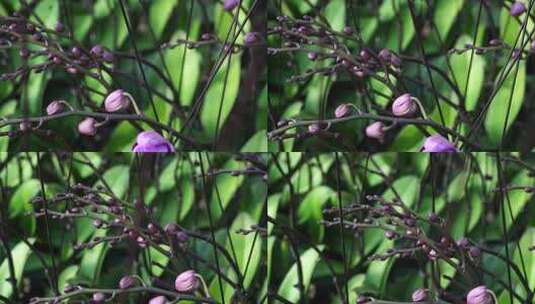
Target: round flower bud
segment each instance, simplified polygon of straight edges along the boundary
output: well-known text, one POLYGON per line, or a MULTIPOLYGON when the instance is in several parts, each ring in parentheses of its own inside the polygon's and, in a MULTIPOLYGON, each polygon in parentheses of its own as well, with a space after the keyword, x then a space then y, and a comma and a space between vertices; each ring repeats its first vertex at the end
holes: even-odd
POLYGON ((130 100, 126 93, 121 89, 118 89, 109 94, 106 98, 104 103, 105 105, 105 110, 108 112, 117 112, 128 108, 130 104, 130 100))
POLYGON ((189 238, 188 234, 183 231, 180 231, 176 233, 176 237, 178 241, 178 242, 182 243, 186 243, 189 239, 189 238))
POLYGON ((412 301, 415 302, 423 302, 428 300, 428 293, 425 289, 421 288, 419 288, 414 291, 412 295, 412 301))
POLYGON ((403 116, 410 116, 414 114, 417 110, 417 106, 415 102, 413 101, 412 96, 408 93, 406 93, 396 98, 392 105, 392 113, 396 116, 402 117, 403 116))
POLYGON ((167 303, 167 299, 163 296, 158 296, 156 297, 155 297, 151 299, 150 298, 149 304, 163 304, 167 303))
POLYGON ((94 293, 92 297, 94 303, 95 303, 99 304, 104 302, 106 297, 105 296, 103 293, 99 292, 95 293, 94 293))
POLYGON ((175 150, 171 143, 158 133, 154 131, 145 131, 138 134, 136 141, 136 143, 133 148, 133 152, 140 153, 163 152, 175 152, 175 150))
POLYGON ((379 59, 386 62, 389 61, 392 55, 390 51, 387 49, 382 49, 379 53, 378 55, 379 59))
POLYGON ((167 224, 164 228, 164 230, 167 234, 171 235, 177 233, 179 230, 178 226, 176 224, 172 223, 169 223, 171 224, 167 224))
POLYGON ((105 50, 104 52, 103 50, 102 57, 105 62, 112 63, 114 61, 114 57, 113 53, 110 52, 105 50))
POLYGON ((351 106, 347 104, 340 104, 335 110, 335 116, 336 118, 340 118, 348 116, 351 112, 351 106))
POLYGON ((531 49, 534 53, 535 51, 535 42, 534 40, 531 44, 531 49))
POLYGON ((147 246, 147 242, 142 236, 138 236, 136 239, 136 241, 139 247, 141 248, 145 248, 147 246))
POLYGON ((477 247, 475 246, 471 246, 469 249, 469 253, 472 258, 479 258, 481 254, 481 250, 477 247))
POLYGON ((366 50, 364 49, 360 51, 360 54, 359 54, 362 59, 362 60, 367 61, 371 58, 370 53, 366 50))
POLYGON ((449 141, 440 135, 432 135, 434 136, 427 137, 424 143, 423 147, 422 152, 457 152, 457 150, 453 144, 449 142, 449 141))
POLYGON ((431 249, 428 254, 428 257, 432 260, 436 260, 438 257, 438 253, 433 249, 431 249))
POLYGON ((90 53, 93 56, 98 57, 102 54, 103 50, 102 46, 97 44, 91 48, 90 53))
POLYGON ((196 290, 199 286, 200 284, 199 280, 196 275, 196 272, 193 270, 189 270, 180 274, 176 277, 175 284, 175 288, 178 292, 187 293, 191 293, 196 290))
POLYGON ((321 129, 319 124, 315 123, 308 126, 308 131, 309 133, 314 134, 318 133, 320 130, 321 129))
POLYGON ((126 289, 130 288, 134 286, 136 282, 136 280, 134 277, 130 276, 126 276, 122 277, 119 283, 119 288, 122 289, 126 289))
POLYGON ((378 139, 381 143, 383 141, 385 133, 384 128, 385 127, 383 122, 379 121, 373 123, 368 126, 367 127, 365 131, 367 137, 378 139))
POLYGON ((312 61, 315 61, 317 58, 317 53, 313 52, 309 52, 307 55, 307 58, 312 61))
POLYGON ((466 303, 469 304, 493 304, 493 298, 491 293, 489 289, 488 291, 487 286, 481 285, 469 291, 467 295, 466 303))
POLYGON ((82 54, 82 53, 81 49, 77 47, 73 47, 71 51, 72 55, 76 58, 79 58, 82 54))
POLYGON ((32 127, 30 122, 26 121, 24 121, 20 123, 19 126, 20 131, 25 132, 30 131, 32 127))
POLYGON ((343 28, 343 32, 347 35, 351 35, 353 33, 353 29, 351 27, 347 26, 346 26, 343 28))
POLYGON ((64 30, 64 26, 61 22, 57 22, 55 25, 54 30, 55 28, 55 31, 59 32, 63 32, 64 30))
POLYGON ((461 248, 467 248, 469 246, 469 242, 468 239, 464 238, 461 239, 457 241, 457 246, 461 248))
POLYGON ((262 41, 262 37, 260 33, 258 32, 249 32, 245 35, 244 40, 244 44, 247 45, 252 45, 260 43, 262 41))
POLYGON ((47 115, 54 115, 62 112, 64 108, 64 106, 62 102, 60 101, 52 101, 47 107, 46 109, 47 115))
POLYGON ((79 133, 83 135, 92 136, 96 135, 97 129, 96 125, 96 121, 93 117, 88 117, 81 121, 78 125, 78 129, 79 133))
POLYGON ((231 11, 239 5, 240 0, 225 0, 223 5, 223 9, 226 11, 231 11))
POLYGON ((517 1, 511 5, 510 10, 510 15, 514 17, 520 16, 522 14, 526 11, 526 8, 524 3, 520 1, 517 1))
POLYGON ((393 231, 388 230, 384 232, 385 237, 390 240, 392 240, 396 237, 396 233, 393 231))

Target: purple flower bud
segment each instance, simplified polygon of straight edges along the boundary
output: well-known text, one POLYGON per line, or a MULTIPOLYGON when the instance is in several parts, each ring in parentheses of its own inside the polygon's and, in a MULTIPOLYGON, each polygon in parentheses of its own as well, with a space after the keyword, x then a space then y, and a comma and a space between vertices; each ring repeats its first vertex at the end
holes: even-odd
POLYGON ((177 233, 179 231, 179 227, 175 224, 173 223, 169 223, 171 224, 167 224, 164 228, 164 230, 167 234, 171 235, 177 233))
POLYGON ((451 143, 446 139, 440 135, 437 134, 426 138, 426 139, 423 146, 422 152, 456 152, 458 151, 452 143, 451 143))
POLYGON ((122 89, 119 89, 114 91, 107 96, 105 100, 105 110, 108 112, 115 112, 123 110, 127 108, 130 104, 130 100, 128 96, 122 89))
POLYGON ((112 63, 114 61, 114 57, 113 53, 110 52, 105 50, 104 52, 103 50, 102 57, 105 62, 112 63))
POLYGON ((396 67, 400 67, 402 62, 400 58, 396 55, 392 54, 390 59, 390 63, 394 66, 396 67))
POLYGON ((239 5, 240 0, 225 0, 223 6, 224 10, 227 11, 231 11, 239 5))
POLYGON ((145 248, 147 245, 147 241, 142 236, 138 236, 136 239, 136 241, 139 247, 141 248, 145 248))
POLYGON ((432 260, 436 260, 438 257, 438 253, 433 249, 431 249, 428 254, 428 257, 432 260))
POLYGON ((467 299, 466 303, 469 304, 491 304, 493 303, 493 299, 492 295, 485 285, 481 285, 469 291, 467 295, 467 299))
POLYGON ((501 45, 502 41, 501 43, 501 40, 497 39, 491 39, 489 42, 490 45, 493 46, 497 46, 501 45))
POLYGON ((351 106, 347 104, 340 104, 335 110, 335 116, 336 118, 340 118, 348 116, 351 112, 351 106))
POLYGON ((176 237, 178 241, 178 242, 182 243, 186 243, 189 239, 189 238, 188 234, 183 231, 180 231, 176 233, 176 237))
POLYGON ((103 50, 102 46, 97 44, 98 45, 93 46, 93 48, 91 48, 90 53, 93 56, 98 57, 102 54, 103 50))
POLYGON ((73 47, 71 51, 71 52, 75 58, 77 58, 81 56, 82 52, 80 49, 81 48, 75 47, 73 47))
POLYGON ((314 52, 310 52, 307 54, 307 58, 312 61, 315 61, 317 58, 317 54, 314 52))
POLYGON ((351 35, 353 33, 353 29, 351 27, 347 26, 345 26, 343 30, 343 32, 347 35, 351 35))
POLYGON ((385 127, 383 122, 379 121, 373 123, 368 126, 367 127, 365 131, 367 137, 378 139, 381 143, 383 141, 385 133, 384 128, 385 127))
POLYGON ((59 32, 63 32, 64 30, 64 26, 61 22, 57 22, 55 25, 54 30, 55 28, 55 31, 59 32))
POLYGON ((46 109, 47 115, 54 115, 62 112, 64 108, 63 102, 55 100, 56 101, 53 101, 48 105, 46 109))
POLYGON ((394 231, 388 230, 384 232, 385 237, 390 240, 394 239, 396 237, 396 233, 394 231))
POLYGON ((406 93, 396 98, 392 105, 392 113, 396 116, 410 116, 414 114, 417 110, 417 106, 415 102, 413 101, 412 96, 408 93, 406 93))
POLYGON ((390 51, 387 49, 382 49, 379 53, 378 55, 379 59, 386 62, 389 61, 392 55, 390 51))
POLYGON ((106 297, 105 296, 103 293, 98 292, 94 294, 93 295, 93 302, 97 304, 103 303, 106 297))
POLYGON ((92 136, 96 135, 97 130, 96 123, 97 123, 95 119, 91 117, 88 117, 81 121, 78 125, 78 129, 79 133, 83 135, 92 136))
POLYGON ((258 32, 249 32, 245 35, 244 40, 244 44, 247 45, 252 45, 260 43, 262 41, 262 37, 260 33, 258 32))
POLYGON ((364 61, 368 61, 371 57, 368 51, 366 50, 361 50, 360 52, 360 56, 364 61))
POLYGON ((29 131, 30 129, 31 131, 31 123, 27 121, 24 121, 20 123, 19 126, 20 131, 25 132, 29 131))
POLYGON ((130 276, 126 276, 122 277, 119 283, 119 284, 120 289, 126 289, 130 288, 134 286, 136 282, 136 280, 134 277, 130 276))
POLYGON ((164 304, 168 301, 167 300, 164 296, 158 296, 156 297, 155 297, 151 299, 150 298, 149 304, 164 304))
POLYGON ((318 133, 320 130, 321 129, 319 124, 315 123, 308 126, 308 131, 309 133, 314 134, 318 133))
POLYGON ((139 153, 162 152, 175 152, 175 150, 171 143, 165 139, 165 138, 155 131, 145 131, 138 134, 136 141, 136 143, 133 148, 133 152, 139 153))
POLYGON ((481 250, 477 247, 475 246, 471 246, 469 249, 469 253, 472 258, 479 258, 481 254, 481 250))
POLYGON ((531 50, 535 52, 535 42, 534 40, 531 44, 531 50))
POLYGON ((517 1, 511 5, 510 11, 510 15, 514 17, 520 16, 522 14, 526 11, 526 8, 524 3, 519 1, 517 1))
POLYGON ((415 302, 422 302, 427 301, 428 297, 428 293, 425 289, 421 288, 419 288, 414 291, 412 295, 412 301, 415 302))
POLYGON ((30 54, 29 50, 25 48, 21 48, 19 52, 20 57, 24 59, 28 58, 30 55, 30 54))
POLYGON ((194 291, 198 288, 200 284, 199 280, 196 275, 196 272, 193 270, 189 270, 180 274, 176 277, 175 284, 175 288, 178 292, 189 293, 190 293, 194 291))
POLYGON ((457 242, 457 246, 459 246, 461 248, 465 248, 469 246, 469 242, 468 239, 464 238, 463 238, 458 241, 457 242))

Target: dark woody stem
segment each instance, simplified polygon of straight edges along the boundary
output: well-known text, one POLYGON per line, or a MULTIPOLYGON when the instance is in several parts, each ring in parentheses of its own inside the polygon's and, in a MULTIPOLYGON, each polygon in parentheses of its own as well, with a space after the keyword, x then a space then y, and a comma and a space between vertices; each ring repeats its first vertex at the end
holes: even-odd
POLYGON ((434 121, 430 120, 405 118, 384 116, 366 113, 361 113, 350 116, 323 120, 296 120, 285 126, 275 129, 268 133, 268 138, 274 139, 282 135, 289 130, 298 127, 304 127, 309 125, 321 123, 332 124, 340 123, 353 120, 363 119, 379 121, 393 122, 393 123, 418 125, 429 126, 440 132, 446 133, 454 137, 458 138, 467 145, 470 146, 475 150, 481 150, 482 148, 478 145, 468 140, 465 136, 434 121))

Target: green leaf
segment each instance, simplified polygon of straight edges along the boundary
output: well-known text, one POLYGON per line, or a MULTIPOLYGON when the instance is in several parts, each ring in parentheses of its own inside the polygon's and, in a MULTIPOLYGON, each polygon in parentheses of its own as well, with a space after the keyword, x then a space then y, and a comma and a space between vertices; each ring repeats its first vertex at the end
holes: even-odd
MULTIPOLYGON (((512 68, 509 74, 498 91, 496 95, 492 100, 487 112, 485 122, 485 128, 489 136, 492 143, 497 145, 501 143, 502 136, 504 128, 506 116, 510 108, 506 128, 506 132, 515 120, 523 104, 525 91, 526 71, 525 61, 520 61, 518 68, 518 73, 516 73, 516 66, 512 68), (515 83, 513 88, 513 82, 515 83)), ((507 66, 503 69, 508 70, 507 66)), ((515 60, 512 64, 516 64, 515 60)))
POLYGON ((415 176, 411 175, 409 176, 404 176, 397 179, 392 185, 383 195, 384 199, 390 200, 396 197, 394 193, 393 188, 400 196, 402 201, 405 206, 410 207, 414 205, 418 198, 420 191, 420 180, 415 176), (410 191, 406 190, 410 189, 410 191))
POLYGON ((324 186, 318 186, 307 194, 299 206, 298 211, 298 218, 299 224, 305 224, 306 230, 308 235, 318 242, 323 241, 324 230, 324 226, 319 223, 323 219, 322 212, 322 208, 331 195, 335 193, 331 188, 324 186))
POLYGON ((231 56, 230 65, 228 57, 224 61, 222 66, 216 75, 214 80, 206 94, 201 112, 200 118, 203 126, 208 137, 212 138, 215 136, 216 128, 220 132, 233 107, 238 95, 240 83, 240 76, 241 60, 239 55, 234 54, 231 56), (222 114, 219 116, 220 109, 222 114), (226 76, 228 70, 228 79, 226 76), (224 91, 224 99, 222 97, 224 91))
POLYGON ((79 265, 73 265, 66 267, 60 274, 58 280, 58 287, 60 291, 63 291, 67 284, 69 284, 70 280, 74 279, 79 269, 79 265))
MULTIPOLYGON (((221 174, 216 177, 210 200, 210 209, 215 219, 218 219, 223 213, 227 207, 234 195, 237 190, 244 180, 244 176, 232 176, 229 174, 221 174)), ((220 169, 225 170, 242 169, 242 165, 235 160, 231 159, 220 169)))
MULTIPOLYGON (((78 274, 80 277, 93 283, 93 284, 98 281, 104 260, 105 255, 108 249, 107 243, 99 243, 99 244, 89 249, 84 250, 82 258, 80 264, 80 268, 78 274)), ((94 237, 106 237, 106 230, 100 229, 95 232, 94 237)))
POLYGON ((267 131, 265 130, 261 130, 252 136, 243 147, 242 146, 241 152, 267 152, 267 131))
POLYGON ((9 217, 12 218, 23 214, 32 210, 33 208, 31 203, 31 199, 35 197, 39 193, 41 188, 39 180, 35 179, 31 179, 26 181, 21 185, 17 189, 11 198, 9 206, 9 217))
MULTIPOLYGON (((163 274, 165 266, 169 263, 169 257, 161 252, 162 251, 155 249, 157 248, 150 247, 149 250, 149 255, 151 259, 152 263, 152 273, 157 277, 161 276, 163 274), (164 268, 157 266, 158 265, 162 265, 164 268)), ((170 252, 170 247, 162 244, 159 247, 166 252, 170 252)))
POLYGON ((435 10, 433 18, 434 23, 435 23, 441 39, 445 41, 450 30, 452 26, 463 6, 465 0, 438 0, 435 6, 435 10))
POLYGON ((346 0, 331 0, 325 8, 325 17, 329 22, 331 28, 336 31, 342 31, 344 27, 345 23, 346 15, 346 0))
MULTIPOLYGON (((299 280, 297 263, 295 263, 287 273, 278 290, 278 295, 293 303, 298 303, 301 295, 298 287, 299 280)), ((309 288, 313 272, 319 260, 319 253, 313 248, 309 248, 298 258, 302 266, 302 283, 306 292, 309 288)), ((322 245, 318 245, 319 250, 323 250, 324 246, 322 245)))
MULTIPOLYGON (((125 196, 128 185, 129 177, 129 172, 130 168, 125 165, 116 165, 106 171, 103 175, 103 179, 113 192, 117 197, 121 198, 125 196)), ((104 186, 104 183, 102 181, 98 181, 95 185, 95 187, 100 186, 104 186)))
MULTIPOLYGON (((467 111, 473 111, 476 107, 484 83, 485 69, 486 62, 484 57, 475 53, 475 51, 472 57, 472 52, 468 51, 461 54, 452 54, 450 58, 451 62, 454 80, 455 79, 462 94, 466 96, 466 102, 465 107, 467 111), (467 71, 469 70, 471 57, 472 59, 472 67, 469 75, 467 71), (467 81, 469 82, 467 87, 467 81)), ((464 48, 467 43, 472 43, 472 39, 467 35, 463 35, 458 40, 456 44, 456 48, 464 48)), ((451 96, 457 96, 452 93, 451 96)))
MULTIPOLYGON (((24 242, 19 242, 11 251, 11 255, 13 263, 14 269, 15 279, 17 280, 17 284, 20 285, 22 280, 22 276, 25 265, 31 253, 30 247, 24 242)), ((13 291, 11 282, 7 281, 10 277, 9 263, 6 257, 0 267, 0 295, 8 298, 12 295, 13 291)), ((35 238, 31 238, 26 241, 31 244, 35 243, 35 238)))
POLYGON ((174 7, 178 4, 178 0, 153 0, 149 10, 149 18, 150 24, 155 35, 156 39, 160 39, 161 36, 170 17, 171 17, 174 7))

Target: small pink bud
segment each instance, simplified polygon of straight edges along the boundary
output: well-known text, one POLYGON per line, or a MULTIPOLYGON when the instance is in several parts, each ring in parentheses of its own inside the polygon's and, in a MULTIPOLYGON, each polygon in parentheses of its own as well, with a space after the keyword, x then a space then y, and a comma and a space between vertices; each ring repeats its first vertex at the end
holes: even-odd
POLYGON ((335 116, 336 118, 340 118, 348 116, 351 112, 351 106, 347 104, 340 104, 335 110, 335 116))
POLYGON ((427 300, 428 298, 428 292, 424 289, 420 288, 416 290, 415 290, 412 295, 412 301, 415 302, 423 302, 427 300))
POLYGON ((426 138, 426 139, 423 146, 422 152, 456 152, 458 151, 455 146, 451 143, 445 138, 440 135, 436 134, 426 138))
POLYGON ((314 134, 318 133, 320 130, 321 129, 319 124, 315 123, 308 126, 308 131, 309 133, 314 134))
POLYGON ((102 46, 97 44, 98 45, 93 46, 90 51, 90 54, 96 57, 98 57, 102 54, 103 50, 102 46))
POLYGON ((108 112, 117 112, 122 110, 127 109, 130 104, 130 100, 126 93, 122 90, 118 89, 109 94, 106 98, 104 104, 105 102, 105 110, 108 112))
POLYGON ((438 257, 438 253, 433 249, 431 249, 428 254, 428 257, 432 260, 436 260, 438 257))
POLYGON ((78 125, 78 129, 79 133, 83 135, 92 136, 96 135, 97 129, 96 125, 96 121, 93 117, 88 117, 81 121, 78 125))
POLYGON ((247 45, 254 45, 259 43, 262 41, 262 37, 260 33, 258 32, 249 32, 245 35, 244 40, 244 44, 247 45))
POLYGON ((383 141, 385 133, 384 128, 385 127, 383 122, 379 121, 378 121, 369 125, 366 129, 366 136, 368 137, 377 139, 381 142, 383 141))
POLYGON ((47 115, 54 115, 62 112, 64 108, 62 101, 52 101, 47 107, 46 109, 47 115))
POLYGON ((175 284, 175 289, 179 292, 187 293, 191 293, 196 290, 199 286, 200 284, 199 280, 196 275, 196 272, 193 270, 189 270, 180 274, 176 277, 175 284))
POLYGON ((152 298, 149 302, 149 304, 163 304, 167 303, 167 299, 163 296, 159 296, 152 298))
POLYGON ((106 297, 105 296, 103 293, 99 292, 94 294, 93 295, 93 302, 97 304, 103 303, 104 302, 106 297))
POLYGON ((491 304, 494 302, 493 299, 491 292, 489 291, 485 285, 481 285, 469 291, 467 295, 467 299, 466 303, 469 304, 491 304))
POLYGON ((406 93, 396 98, 392 105, 392 113, 396 116, 409 116, 413 114, 417 111, 417 106, 413 100, 412 101, 412 97, 410 94, 406 93))
POLYGON ((134 286, 136 282, 136 280, 134 277, 130 276, 126 276, 122 277, 119 283, 119 284, 120 289, 126 289, 130 288, 134 286))

